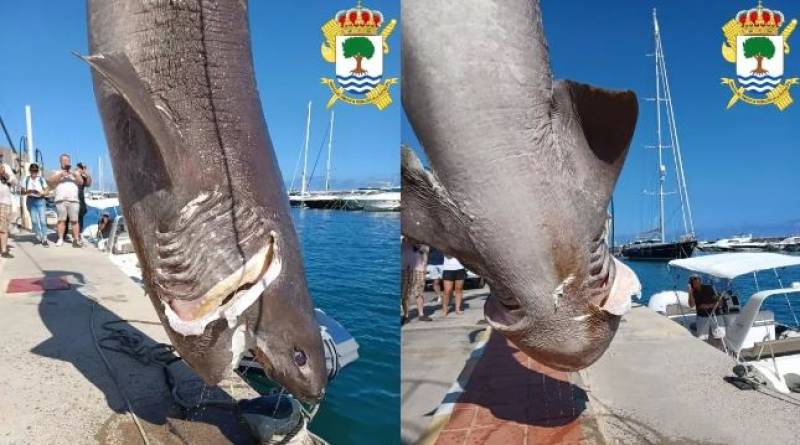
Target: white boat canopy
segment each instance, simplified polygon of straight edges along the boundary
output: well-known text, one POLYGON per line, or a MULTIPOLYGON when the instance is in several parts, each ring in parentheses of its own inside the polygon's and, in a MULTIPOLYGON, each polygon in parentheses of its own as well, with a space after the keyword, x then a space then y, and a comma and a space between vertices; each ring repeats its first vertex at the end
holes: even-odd
POLYGON ((669 266, 704 274, 719 278, 731 280, 739 276, 755 272, 793 266, 800 266, 800 256, 794 256, 765 252, 739 252, 737 253, 725 253, 706 255, 683 259, 677 259, 669 262, 669 266))
POLYGON ((98 210, 104 210, 119 207, 119 200, 116 198, 102 198, 100 199, 89 199, 85 200, 87 208, 88 207, 94 208, 98 210))

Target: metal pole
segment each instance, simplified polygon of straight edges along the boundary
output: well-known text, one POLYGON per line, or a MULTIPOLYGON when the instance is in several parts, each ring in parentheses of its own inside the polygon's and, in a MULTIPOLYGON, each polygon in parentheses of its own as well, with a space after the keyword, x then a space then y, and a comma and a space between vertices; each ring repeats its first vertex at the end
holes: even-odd
POLYGON ((26 122, 27 145, 28 157, 30 163, 35 158, 34 153, 35 153, 32 126, 31 107, 28 105, 25 106, 26 122))
POLYGON ((654 7, 653 12, 654 29, 655 43, 656 97, 657 144, 659 167, 659 217, 660 239, 662 243, 666 240, 665 234, 664 195, 665 165, 663 165, 662 154, 661 114, 661 84, 659 64, 661 55, 660 38, 660 33, 656 15, 656 10, 654 7))
POLYGON ((0 117, 0 127, 2 127, 2 129, 8 142, 9 146, 12 150, 12 151, 16 151, 16 149, 8 131, 3 120, 1 116, 0 117))
POLYGON ((301 196, 305 196, 307 192, 307 167, 309 139, 310 128, 311 112, 311 101, 308 102, 307 121, 305 138, 304 151, 304 155, 303 170, 301 186, 301 196))
POLYGON ((330 172, 331 164, 332 144, 332 140, 334 121, 334 110, 331 111, 330 121, 329 136, 328 147, 327 162, 326 169, 325 190, 327 191, 329 190, 330 172))

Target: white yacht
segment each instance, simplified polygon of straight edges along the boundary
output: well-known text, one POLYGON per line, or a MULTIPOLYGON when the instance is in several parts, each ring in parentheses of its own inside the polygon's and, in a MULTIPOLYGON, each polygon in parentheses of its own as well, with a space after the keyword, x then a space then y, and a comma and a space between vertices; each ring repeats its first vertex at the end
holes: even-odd
POLYGON ((401 191, 379 191, 381 192, 365 194, 353 198, 364 211, 399 211, 401 204, 401 191))
POLYGON ((777 243, 774 245, 780 250, 790 251, 795 252, 800 251, 800 236, 792 236, 788 237, 777 243))
MULTIPOLYGON (((722 253, 669 261, 669 266, 710 278, 717 298, 716 306, 710 319, 708 342, 731 356, 735 364, 733 371, 736 376, 725 379, 741 387, 763 388, 784 394, 800 392, 800 326, 795 308, 800 309, 800 302, 794 297, 794 306, 790 297, 800 293, 800 282, 785 286, 778 272, 785 268, 800 266, 800 257, 768 252, 742 252, 738 253, 722 253), (794 321, 792 326, 776 322, 774 312, 761 308, 766 300, 783 300, 794 321), (757 291, 747 299, 742 307, 733 284, 734 278, 752 275, 757 291), (777 288, 761 289, 758 282, 758 272, 771 271, 779 284, 777 288)), ((651 297, 648 307, 683 326, 693 334, 698 337, 696 311, 689 306, 687 292, 670 290, 657 293, 651 297)))
POLYGON ((713 243, 709 243, 703 247, 703 251, 716 252, 758 252, 766 250, 768 247, 768 243, 755 240, 751 234, 741 234, 733 237, 720 239, 713 243))

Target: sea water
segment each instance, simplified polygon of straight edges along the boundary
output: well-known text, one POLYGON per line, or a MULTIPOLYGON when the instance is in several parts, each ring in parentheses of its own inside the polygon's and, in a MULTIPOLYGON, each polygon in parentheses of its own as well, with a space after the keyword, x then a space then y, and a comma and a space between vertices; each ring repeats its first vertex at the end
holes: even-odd
MULTIPOLYGON (((773 270, 758 272, 755 277, 751 274, 739 277, 728 283, 728 280, 713 280, 705 276, 701 276, 705 284, 713 284, 718 293, 730 287, 739 298, 742 308, 746 303, 750 296, 759 290, 765 290, 791 286, 793 282, 800 282, 800 266, 777 271, 778 277, 773 270)), ((642 285, 642 298, 637 302, 646 305, 653 294, 666 290, 675 290, 688 291, 688 280, 690 273, 680 269, 668 267, 667 262, 631 261, 624 261, 635 271, 642 285)), ((800 287, 797 292, 785 296, 779 295, 771 297, 764 302, 761 310, 769 310, 773 312, 777 321, 790 326, 798 326, 795 316, 800 320, 800 287)))
POLYGON ((342 324, 355 338, 359 345, 359 359, 341 370, 328 387, 323 403, 309 429, 333 444, 399 444, 400 407, 400 331, 399 326, 400 304, 400 213, 378 213, 292 208, 292 214, 301 243, 309 288, 314 304, 342 324))

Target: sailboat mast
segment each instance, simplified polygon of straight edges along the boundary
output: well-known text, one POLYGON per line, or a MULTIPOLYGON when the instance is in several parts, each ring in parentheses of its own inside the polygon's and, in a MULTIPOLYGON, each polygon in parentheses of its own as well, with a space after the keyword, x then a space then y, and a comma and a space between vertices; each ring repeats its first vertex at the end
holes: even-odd
POLYGON ((301 196, 305 196, 307 192, 307 162, 308 158, 309 138, 310 129, 311 111, 311 101, 308 102, 307 121, 305 138, 304 149, 304 154, 303 169, 301 187, 301 196))
MULTIPOLYGON (((654 8, 654 22, 656 37, 656 61, 657 68, 658 110, 660 111, 662 101, 665 105, 665 112, 668 128, 669 145, 662 147, 659 141, 659 156, 661 159, 662 148, 671 148, 675 169, 675 175, 680 203, 685 235, 694 238, 694 226, 684 171, 680 146, 674 112, 664 53, 654 8)), ((662 164, 660 168, 660 183, 664 183, 666 172, 662 164)), ((663 193, 661 217, 663 231, 663 193)), ((658 125, 660 126, 661 120, 658 116, 658 125)))
POLYGON ((654 34, 655 40, 655 58, 656 80, 656 99, 655 97, 656 109, 657 143, 659 170, 659 223, 660 239, 662 243, 666 241, 665 232, 664 199, 664 185, 666 173, 663 162, 662 147, 661 114, 661 73, 659 68, 661 53, 661 47, 660 34, 655 7, 653 11, 654 34))
POLYGON ((325 188, 326 191, 329 191, 330 171, 331 166, 332 144, 332 140, 334 120, 334 112, 332 109, 330 116, 329 139, 328 144, 327 163, 326 167, 325 188))
POLYGON ((102 157, 98 155, 98 166, 99 186, 99 191, 102 192, 103 190, 104 185, 103 168, 102 157))
POLYGON ((675 169, 678 192, 680 199, 684 229, 684 234, 694 237, 694 227, 690 203, 683 166, 680 144, 677 131, 677 125, 672 104, 672 99, 663 48, 661 48, 661 62, 660 66, 662 74, 664 97, 666 105, 666 111, 669 128, 670 145, 675 163, 675 169))

